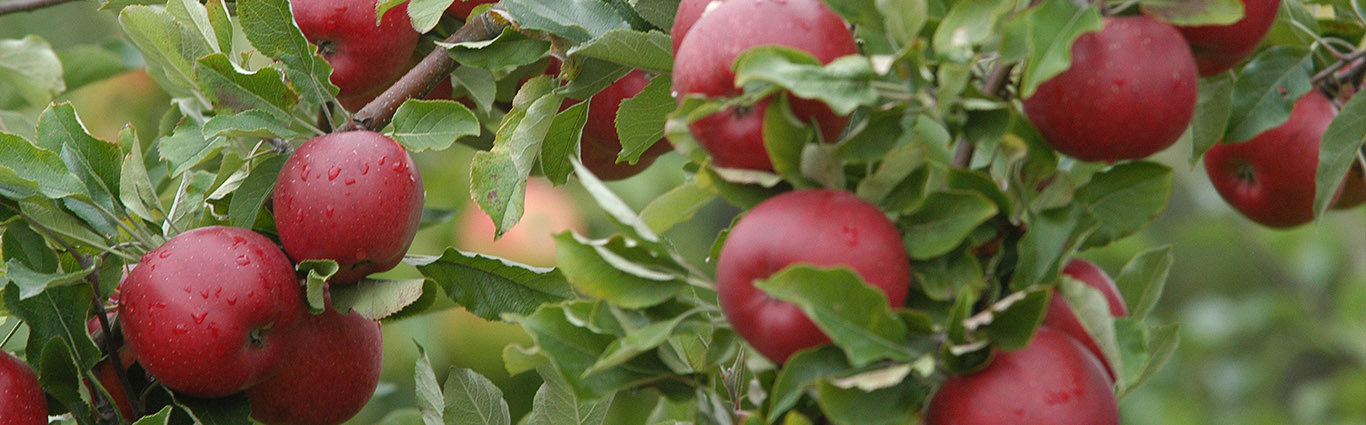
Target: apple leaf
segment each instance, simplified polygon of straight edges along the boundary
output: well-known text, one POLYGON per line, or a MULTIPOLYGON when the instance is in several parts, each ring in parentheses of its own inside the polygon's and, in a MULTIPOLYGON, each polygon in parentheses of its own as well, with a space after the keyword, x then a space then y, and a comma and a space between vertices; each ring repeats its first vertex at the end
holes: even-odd
POLYGON ((619 197, 608 188, 575 158, 572 162, 581 183, 597 204, 617 226, 619 230, 624 231, 626 235, 638 241, 646 243, 650 248, 659 248, 663 243, 662 239, 646 225, 644 221, 619 197))
POLYGON ((786 95, 780 94, 769 100, 762 123, 762 132, 765 147, 776 173, 782 175, 784 179, 799 187, 810 185, 802 171, 802 155, 804 147, 815 138, 815 132, 795 117, 791 110, 786 95))
POLYGON ((586 43, 578 45, 568 50, 567 55, 581 55, 644 70, 658 72, 669 72, 673 65, 671 38, 668 34, 658 31, 643 32, 627 29, 613 29, 586 43))
POLYGON ((700 210, 711 203, 718 196, 715 192, 703 187, 696 182, 687 182, 673 188, 653 200, 643 208, 640 214, 641 219, 653 232, 662 234, 677 225, 691 219, 700 210))
MULTIPOLYGON (((943 18, 940 24, 936 29, 932 39, 933 46, 940 59, 948 62, 965 63, 970 61, 974 54, 973 48, 986 42, 993 35, 992 31, 996 26, 998 20, 1013 9, 1015 2, 998 0, 969 0, 956 3, 943 18)), ((1061 26, 1053 28, 1055 31, 1061 26)))
POLYGON ((1236 22, 1244 17, 1244 3, 1238 0, 1140 0, 1139 4, 1144 15, 1152 16, 1176 26, 1228 25, 1236 22))
POLYGON ((576 43, 586 43, 597 38, 614 29, 631 29, 632 25, 622 13, 630 10, 618 9, 610 3, 597 0, 504 0, 500 3, 523 30, 536 30, 548 32, 576 43))
POLYGON ((31 298, 21 299, 18 288, 3 291, 4 305, 10 314, 24 321, 29 329, 26 356, 30 359, 42 359, 44 349, 51 343, 60 344, 67 352, 67 360, 82 370, 90 370, 99 360, 102 355, 86 331, 86 322, 91 304, 92 291, 89 285, 73 285, 51 288, 31 298))
POLYGON ((896 212, 909 212, 908 210, 920 204, 924 197, 930 171, 925 162, 925 145, 910 143, 894 148, 888 152, 872 174, 858 182, 856 192, 859 197, 875 203, 885 210, 896 212))
MULTIPOLYGON (((8 223, 4 228, 4 232, 0 232, 0 252, 3 256, 5 263, 16 262, 32 271, 43 273, 56 273, 59 269, 58 254, 48 247, 47 241, 30 227, 26 221, 20 220, 15 220, 8 223)), ((4 208, 10 208, 6 204, 4 208)))
POLYGON ((915 423, 918 416, 918 409, 929 396, 926 386, 913 380, 905 380, 894 386, 868 391, 855 387, 842 387, 828 380, 822 380, 817 385, 817 402, 832 423, 841 423, 867 425, 891 425, 915 423))
POLYGON ((634 7, 636 13, 651 24, 659 28, 670 29, 674 21, 677 12, 678 2, 671 0, 639 0, 631 2, 634 7))
POLYGON ((202 130, 204 138, 232 137, 256 139, 266 139, 275 138, 284 140, 305 138, 309 136, 288 127, 288 122, 283 122, 278 118, 263 110, 257 109, 251 109, 235 114, 218 115, 211 118, 204 124, 202 130))
POLYGON ((1217 76, 1201 79, 1198 100, 1191 124, 1185 136, 1190 138, 1193 150, 1190 163, 1193 165, 1199 162, 1204 153, 1217 144, 1227 128, 1232 109, 1232 97, 1234 80, 1231 73, 1222 73, 1217 76))
POLYGON ((554 367, 553 371, 568 383, 576 396, 585 399, 600 399, 639 382, 669 377, 673 373, 655 357, 641 356, 626 364, 585 377, 581 374, 593 366, 616 337, 595 332, 581 325, 581 320, 571 320, 570 315, 571 304, 544 305, 529 316, 517 317, 514 321, 522 326, 531 337, 542 354, 549 358, 554 367))
POLYGON ((1279 126, 1288 120, 1295 101, 1312 89, 1311 78, 1314 57, 1305 48, 1289 46, 1275 46, 1256 56, 1239 73, 1233 89, 1232 104, 1228 127, 1223 138, 1223 143, 1234 143, 1248 140, 1265 131, 1279 126))
POLYGON ((255 222, 266 199, 270 196, 278 176, 288 157, 281 155, 275 155, 266 158, 252 167, 250 173, 242 182, 238 189, 233 192, 233 196, 229 205, 228 214, 232 225, 239 227, 250 228, 255 222))
POLYGON ((133 425, 168 425, 172 411, 171 406, 165 406, 160 411, 137 420, 133 425))
POLYGON ((985 288, 987 284, 979 261, 966 246, 957 250, 923 261, 913 262, 912 270, 921 290, 930 298, 937 301, 950 301, 960 292, 960 288, 971 287, 980 290, 985 288))
POLYGON ((17 93, 31 105, 45 105, 57 95, 67 90, 67 86, 63 76, 63 63, 47 41, 35 35, 29 35, 21 39, 0 40, 0 86, 6 86, 17 93))
POLYGON ((445 401, 443 416, 447 425, 511 425, 511 419, 508 406, 501 390, 489 380, 473 370, 452 367, 444 386, 445 401))
POLYGON ((67 91, 74 90, 96 82, 102 81, 140 67, 142 63, 135 63, 134 59, 114 51, 125 48, 120 44, 98 45, 83 44, 67 47, 57 51, 56 53, 61 62, 62 77, 67 91))
POLYGON ((1123 373, 1125 385, 1117 390, 1117 397, 1121 399, 1156 374, 1175 352, 1180 340, 1179 326, 1174 324, 1170 325, 1149 325, 1141 332, 1133 332, 1134 327, 1144 325, 1125 319, 1121 319, 1116 321, 1117 331, 1122 340, 1134 340, 1140 337, 1144 338, 1141 346, 1137 347, 1143 351, 1121 350, 1123 354, 1130 355, 1124 359, 1126 367, 1123 373), (1134 360, 1145 360, 1140 363, 1134 360))
POLYGON ((667 342, 668 338, 672 336, 681 323, 691 315, 699 310, 694 310, 675 316, 670 320, 651 323, 645 326, 630 331, 622 338, 612 342, 594 365, 584 372, 584 376, 590 376, 600 371, 608 370, 621 365, 637 356, 650 351, 667 342))
POLYGON ((883 18, 879 15, 877 6, 875 0, 825 0, 826 5, 850 22, 858 26, 864 26, 873 31, 882 31, 883 27, 883 18))
POLYGON ((417 350, 417 358, 414 370, 416 401, 424 425, 446 425, 444 418, 445 397, 439 385, 429 358, 424 347, 414 339, 417 350))
MULTIPOLYGON (((1113 370, 1125 370, 1124 358, 1119 347, 1115 319, 1111 314, 1106 295, 1099 290, 1067 275, 1063 275, 1055 288, 1056 293, 1060 294, 1086 332, 1100 349, 1113 370)), ((1124 376, 1118 375, 1116 384, 1121 387, 1126 385, 1124 376)))
POLYGON ((680 282, 674 272, 664 271, 643 247, 627 243, 620 237, 603 240, 589 240, 576 234, 567 232, 556 235, 557 259, 564 277, 580 291, 586 294, 624 308, 639 309, 650 307, 665 302, 684 289, 685 285, 680 282), (655 264, 647 264, 643 261, 649 261, 655 264))
POLYGON ((1045 0, 1039 6, 1033 7, 1016 18, 1011 25, 1023 25, 1023 29, 1017 29, 1009 33, 1013 36, 1022 36, 1026 39, 1012 41, 1027 47, 1028 54, 1020 81, 1020 98, 1029 98, 1040 84, 1065 71, 1071 66, 1072 45, 1078 38, 1087 33, 1101 30, 1103 26, 1102 16, 1094 6, 1081 7, 1068 0, 1045 0))
POLYGON ((307 307, 312 314, 321 314, 325 309, 325 291, 327 281, 339 271, 340 267, 335 260, 327 259, 301 260, 295 267, 297 272, 306 275, 304 284, 307 307))
MULTIPOLYGON (((99 140, 90 135, 85 128, 72 105, 68 103, 62 103, 49 106, 40 116, 37 127, 37 145, 43 149, 60 154, 69 174, 73 175, 83 182, 92 201, 109 211, 118 211, 122 210, 116 204, 121 168, 120 162, 122 154, 118 145, 99 140)), ((72 211, 87 217, 98 214, 80 214, 80 211, 72 211)))
POLYGON ((580 102, 556 114, 541 148, 541 159, 540 164, 546 178, 556 185, 561 185, 567 182, 573 168, 568 158, 572 155, 578 155, 580 150, 582 131, 588 119, 589 108, 590 102, 580 102))
POLYGON ((286 84, 280 71, 273 68, 264 68, 254 71, 243 70, 234 65, 225 54, 217 53, 199 59, 195 65, 195 75, 198 86, 204 94, 221 112, 236 111, 250 111, 254 110, 268 113, 277 121, 287 121, 290 117, 290 110, 298 103, 298 95, 286 84))
POLYGON ((194 79, 194 60, 214 52, 202 37, 181 24, 164 9, 138 5, 124 8, 119 15, 119 22, 124 34, 138 49, 146 60, 149 75, 164 89, 173 96, 194 98, 199 95, 195 90, 197 85, 194 79))
POLYGON ((408 311, 417 312, 429 307, 435 300, 436 285, 427 285, 428 279, 387 280, 366 278, 353 285, 331 287, 333 304, 337 311, 345 314, 349 311, 355 312, 368 319, 377 321, 384 320, 391 321, 404 316, 412 316, 408 311))
POLYGON ((289 3, 285 0, 241 0, 236 3, 240 22, 247 39, 262 53, 285 64, 285 72, 292 84, 309 103, 321 105, 334 99, 339 89, 329 81, 333 69, 322 57, 316 54, 316 47, 310 45, 294 22, 289 3))
POLYGON ((1164 289, 1173 260, 1171 246, 1164 246, 1145 251, 1137 255, 1126 264, 1115 280, 1116 284, 1128 307, 1129 317, 1135 320, 1143 320, 1154 308, 1164 289))
POLYGON ((503 313, 530 314, 540 305, 566 300, 574 297, 571 287, 559 270, 536 268, 502 259, 467 253, 449 247, 441 257, 409 257, 406 262, 417 267, 421 274, 433 281, 457 304, 463 306, 476 315, 488 320, 498 320, 503 313))
POLYGON ((1032 216, 1028 223, 1029 231, 1019 241, 1016 247, 1019 257, 1016 267, 1010 282, 1010 288, 1018 290, 1040 283, 1055 281, 1058 277, 1063 263, 1091 233, 1102 224, 1081 206, 1076 204, 1069 205, 1045 211, 1032 216))
POLYGON ((6 196, 15 197, 9 194, 22 187, 29 193, 41 193, 45 198, 58 199, 73 196, 85 196, 87 189, 77 177, 69 172, 58 154, 41 148, 16 135, 0 132, 0 182, 5 186, 15 186, 3 189, 6 196))
POLYGON ((618 133, 622 149, 617 160, 633 163, 639 159, 642 154, 657 143, 668 143, 664 138, 667 116, 674 111, 677 105, 671 94, 671 77, 667 74, 660 74, 651 78, 650 82, 641 92, 630 98, 622 100, 617 112, 614 125, 618 133))
POLYGON ((766 402, 769 416, 779 416, 794 408, 806 392, 821 380, 850 374, 856 370, 848 363, 841 351, 835 347, 823 346, 798 351, 791 356, 779 371, 770 391, 770 395, 766 402))
POLYGON ((1353 163, 1358 162, 1358 154, 1366 140, 1366 101, 1365 96, 1354 96, 1344 105, 1339 113, 1332 121, 1322 136, 1315 182, 1315 195, 1314 210, 1316 216, 1320 216, 1331 206, 1334 197, 1353 163))
POLYGON ((84 278, 96 270, 93 269, 62 273, 36 271, 31 269, 24 263, 15 259, 9 259, 6 263, 7 278, 19 287, 21 300, 28 299, 39 295, 44 291, 51 288, 76 284, 84 283, 84 278))
MULTIPOLYGON (((452 0, 413 0, 407 2, 407 14, 409 15, 412 27, 419 33, 428 33, 434 28, 453 2, 452 0)), ((377 3, 376 20, 380 20, 387 11, 393 7, 403 3, 405 1, 384 0, 377 3)))
POLYGON ((170 176, 180 176, 191 168, 206 161, 226 147, 228 141, 219 137, 206 137, 201 125, 193 119, 187 119, 178 125, 171 135, 160 138, 158 142, 159 152, 163 160, 167 161, 170 171, 170 176))
POLYGON ((20 200, 18 203, 24 217, 37 229, 46 229, 57 237, 61 237, 80 246, 86 247, 97 252, 105 252, 109 249, 104 238, 90 229, 86 224, 66 211, 55 201, 34 198, 30 200, 20 200))
POLYGON ((552 370, 541 374, 547 378, 537 391, 533 399, 532 410, 526 421, 526 425, 598 425, 603 424, 615 395, 610 395, 603 399, 589 400, 581 399, 575 396, 568 384, 555 377, 552 370))
POLYGON ((869 58, 862 56, 848 56, 840 58, 822 66, 811 54, 787 47, 775 46, 765 46, 748 50, 737 57, 734 63, 735 87, 741 87, 756 82, 770 83, 787 90, 799 98, 820 100, 828 105, 836 114, 847 115, 860 106, 871 106, 877 103, 878 95, 871 85, 876 76, 869 58))
POLYGON ((452 79, 453 89, 460 89, 469 94, 469 98, 473 100, 477 109, 488 112, 496 99, 497 89, 493 74, 489 71, 481 68, 470 66, 462 66, 456 68, 452 73, 452 79))
POLYGON ((1027 290, 1016 292, 994 303, 984 311, 980 312, 969 320, 985 319, 977 324, 995 346, 1000 349, 1009 351, 1024 348, 1033 337, 1034 331, 1042 321, 1052 293, 1037 285, 1027 290))
MULTIPOLYGON (((231 53, 234 51, 232 45, 236 30, 233 23, 233 19, 224 0, 209 0, 205 4, 208 21, 216 36, 216 50, 220 52, 231 53)), ((212 44, 215 40, 210 40, 212 44)))
POLYGON ((944 255, 960 245, 974 229, 999 213, 997 205, 990 199, 977 191, 955 190, 931 192, 916 211, 900 220, 906 249, 912 259, 923 260, 944 255))
POLYGON ((471 168, 471 195, 482 210, 492 218, 498 237, 506 232, 520 220, 522 214, 526 182, 541 151, 541 145, 549 131, 562 100, 559 96, 551 92, 550 79, 544 75, 532 79, 522 86, 513 101, 513 108, 504 116, 496 135, 493 148, 489 151, 475 153, 471 168))
POLYGON ((397 141, 409 151, 420 152, 431 150, 439 151, 446 149, 463 137, 480 135, 481 130, 478 120, 465 106, 453 101, 445 100, 429 100, 408 99, 398 108, 386 133, 397 141))
POLYGON ((891 310, 886 294, 864 282, 858 275, 848 268, 815 268, 807 266, 790 266, 766 279, 754 282, 754 286, 777 299, 795 304, 827 335, 846 353, 852 366, 861 367, 878 360, 910 361, 915 355, 904 344, 907 334, 906 327, 891 310))
POLYGON ((1075 193, 1075 200, 1086 205, 1088 209, 1100 222, 1100 226, 1086 240, 1082 248, 1103 246, 1139 231, 1157 215, 1164 210, 1171 195, 1173 171, 1165 165, 1146 161, 1137 161, 1120 164, 1092 176, 1091 180, 1077 189, 1075 193))
MULTIPOLYGON (((220 36, 216 35, 216 30, 210 21, 207 8, 197 0, 169 0, 166 4, 166 11, 178 22, 186 28, 199 35, 205 46, 209 47, 213 53, 221 53, 220 47, 220 36)), ((230 46, 231 32, 227 36, 230 46)))
POLYGON ((466 42, 456 43, 452 45, 438 44, 447 49, 449 55, 462 65, 478 67, 496 73, 505 73, 517 67, 528 65, 540 60, 548 50, 551 44, 530 37, 509 27, 492 40, 466 42))

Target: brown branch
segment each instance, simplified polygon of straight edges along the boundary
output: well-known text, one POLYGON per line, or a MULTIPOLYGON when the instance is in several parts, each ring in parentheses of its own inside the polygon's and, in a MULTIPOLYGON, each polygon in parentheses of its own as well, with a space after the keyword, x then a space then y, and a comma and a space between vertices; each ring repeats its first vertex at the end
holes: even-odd
MULTIPOLYGON (((984 94, 993 95, 1003 100, 1009 100, 1010 94, 1004 90, 1015 64, 1004 64, 998 61, 985 78, 982 90, 984 94)), ((970 141, 960 138, 951 165, 955 168, 969 168, 976 147, 970 141)))
MULTIPOLYGON (((358 111, 351 121, 340 127, 339 132, 359 129, 378 130, 387 125, 400 105, 407 99, 420 97, 429 92, 453 71, 458 65, 443 48, 437 47, 406 74, 380 95, 358 111)), ((453 43, 490 40, 501 34, 507 24, 498 22, 488 11, 470 19, 443 43, 453 43)))
POLYGON ((69 2, 76 0, 10 0, 12 1, 0 2, 0 15, 22 12, 26 12, 69 2))

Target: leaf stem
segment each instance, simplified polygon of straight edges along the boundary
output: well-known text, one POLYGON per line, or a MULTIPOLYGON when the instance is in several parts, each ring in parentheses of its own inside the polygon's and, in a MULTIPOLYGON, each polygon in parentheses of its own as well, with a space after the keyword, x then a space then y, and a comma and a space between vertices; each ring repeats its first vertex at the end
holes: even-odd
MULTIPOLYGON (((983 93, 994 95, 1004 100, 1009 100, 1010 92, 1003 91, 1015 64, 1005 64, 998 61, 985 78, 983 86, 983 93)), ((960 137, 951 164, 954 168, 969 168, 976 147, 970 142, 960 137)))
POLYGON ((0 15, 22 12, 27 12, 60 4, 70 2, 75 0, 10 0, 12 1, 0 2, 0 15))

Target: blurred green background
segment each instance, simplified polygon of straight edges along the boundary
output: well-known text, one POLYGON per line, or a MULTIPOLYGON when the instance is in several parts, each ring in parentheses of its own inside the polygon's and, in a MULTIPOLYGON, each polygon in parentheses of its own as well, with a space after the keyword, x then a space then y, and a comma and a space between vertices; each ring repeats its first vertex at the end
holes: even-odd
MULTIPOLYGON (((1125 424, 1366 424, 1366 255, 1366 220, 1361 209, 1333 213, 1321 222, 1290 231, 1264 230, 1233 212, 1212 189, 1201 166, 1189 165, 1189 145, 1179 144, 1158 157, 1178 170, 1170 205, 1146 231, 1111 246, 1082 254, 1115 275, 1134 254, 1161 245, 1173 244, 1175 261, 1164 296, 1153 319, 1181 325, 1181 345, 1171 362, 1143 388, 1120 402, 1125 424)), ((352 424, 374 424, 395 410, 414 407, 412 373, 419 343, 426 349, 441 382, 451 367, 475 369, 501 387, 516 418, 528 411, 540 379, 532 373, 508 377, 500 356, 506 344, 528 342, 515 326, 483 321, 456 307, 385 325, 385 364, 379 393, 352 424)), ((57 100, 75 103, 83 122, 94 135, 110 141, 121 126, 131 123, 147 138, 169 100, 143 73, 136 71, 67 93, 57 100)), ((19 38, 36 33, 59 49, 118 40, 117 24, 110 13, 96 11, 92 2, 77 2, 32 13, 0 17, 0 38, 19 38)), ((467 213, 470 148, 460 147, 416 156, 428 189, 428 206, 467 213)), ((526 222, 567 220, 597 237, 611 232, 605 217, 593 207, 581 189, 572 183, 558 190, 568 195, 570 206, 552 203, 547 207, 528 204, 526 222)), ((670 153, 645 173, 610 186, 636 209, 682 180, 682 158, 670 153)), ((666 234, 686 255, 701 265, 715 232, 728 223, 735 210, 718 202, 705 209, 692 221, 666 234)), ((463 235, 457 219, 421 231, 412 249, 413 254, 437 255, 463 235)), ((641 424, 653 398, 649 393, 618 396, 613 423, 641 424)), ((30 133, 37 109, 0 117, 11 132, 30 133)), ((398 269, 392 276, 417 276, 413 269, 398 269)), ((536 252, 526 252, 528 262, 537 262, 536 252)), ((554 228, 543 223, 525 227, 554 228)))

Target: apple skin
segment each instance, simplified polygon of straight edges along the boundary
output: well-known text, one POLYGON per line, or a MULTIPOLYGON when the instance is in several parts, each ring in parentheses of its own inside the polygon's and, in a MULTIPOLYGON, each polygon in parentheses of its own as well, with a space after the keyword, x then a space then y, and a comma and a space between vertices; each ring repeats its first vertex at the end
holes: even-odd
POLYGON ((801 264, 827 267, 848 266, 866 281, 886 294, 892 307, 904 304, 910 281, 910 269, 899 232, 894 224, 876 207, 846 191, 812 189, 787 192, 762 202, 741 218, 730 232, 720 253, 716 271, 718 296, 722 310, 736 332, 760 353, 776 363, 782 364, 796 351, 825 344, 831 341, 796 305, 774 299, 753 285, 754 280, 769 277, 790 265, 801 264))
MULTIPOLYGON (((734 84, 733 62, 744 50, 767 45, 780 45, 808 52, 823 64, 840 57, 858 53, 858 47, 846 23, 820 0, 729 0, 702 15, 688 31, 675 55, 673 90, 680 97, 696 93, 711 98, 736 96, 742 93, 734 84)), ((773 167, 763 143, 762 122, 768 104, 766 100, 748 108, 730 108, 693 123, 690 128, 700 145, 710 153, 716 165, 722 167, 771 171, 773 167)), ((837 115, 821 102, 793 97, 791 101, 793 112, 802 122, 816 122, 826 143, 835 142, 849 122, 849 117, 837 115)))
POLYGON ((343 315, 330 306, 320 315, 302 313, 299 323, 283 337, 288 343, 287 362, 275 376, 247 390, 246 394, 251 404, 254 419, 268 425, 334 425, 343 423, 361 410, 375 393, 381 369, 382 345, 380 324, 353 312, 343 315))
POLYGON ((554 234, 569 230, 583 233, 587 227, 570 196, 561 189, 556 188, 542 178, 528 179, 524 203, 524 213, 520 221, 495 241, 495 227, 491 219, 473 202, 467 203, 457 222, 458 233, 454 234, 454 245, 461 250, 495 256, 539 267, 553 267, 557 264, 554 234))
POLYGON ((466 20, 475 7, 484 4, 492 4, 497 2, 497 0, 454 0, 454 2, 450 5, 446 11, 447 14, 463 20, 466 20))
POLYGON ((662 139, 657 141, 641 155, 636 163, 617 162, 618 154, 623 151, 616 125, 619 107, 623 100, 633 97, 640 93, 650 82, 649 76, 640 70, 634 70, 593 96, 589 102, 587 120, 583 129, 580 145, 580 157, 586 167, 600 179, 609 181, 624 179, 635 175, 645 170, 660 156, 672 150, 672 146, 662 139))
POLYGON ((1229 144, 1218 144, 1205 153, 1204 160, 1206 170, 1215 188, 1228 203, 1249 219, 1271 228, 1291 228, 1314 220, 1313 206, 1320 139, 1337 112, 1336 107, 1319 90, 1311 90, 1295 102, 1290 118, 1282 125, 1266 131, 1245 142, 1229 144))
POLYGON ((1192 117, 1197 100, 1198 78, 1195 63, 1185 42, 1172 26, 1149 17, 1106 17, 1103 30, 1083 35, 1072 45, 1072 65, 1068 70, 1041 84, 1035 93, 1023 102, 1028 119, 1038 128, 1050 146, 1059 152, 1086 161, 1115 161, 1147 157, 1174 144, 1185 130, 1192 117))
POLYGON ((0 425, 48 425, 46 398, 35 373, 29 366, 13 355, 4 351, 0 351, 0 413, 0 425))
POLYGON ((1360 163, 1355 163, 1349 171, 1348 175, 1344 178, 1344 182, 1339 196, 1331 208, 1337 210, 1351 209, 1366 202, 1366 176, 1363 176, 1363 170, 1360 163))
POLYGON ((976 373, 954 377, 946 381, 930 401, 925 420, 926 425, 1032 425, 1055 424, 1082 425, 1118 425, 1120 421, 1117 402, 1109 380, 1098 360, 1076 341, 1064 333, 1040 326, 1031 342, 1024 349, 1008 352, 998 352, 986 368, 976 373))
POLYGON ((672 47, 674 52, 678 51, 683 40, 692 27, 701 16, 706 13, 708 8, 715 8, 710 4, 714 3, 718 6, 726 0, 681 0, 678 6, 673 24, 671 28, 670 33, 672 40, 672 47))
POLYGON ((1202 77, 1210 76, 1229 70, 1252 53, 1265 37, 1275 20, 1281 0, 1242 0, 1244 7, 1244 18, 1232 24, 1185 27, 1177 27, 1190 46, 1202 77))
POLYGON ((291 327, 303 309, 302 294, 292 263, 270 240, 250 230, 221 226, 194 229, 180 234, 145 255, 137 267, 130 273, 122 291, 119 321, 126 344, 149 374, 171 388, 192 396, 207 398, 223 397, 242 390, 267 378, 283 360, 283 344, 275 336, 291 327))
MULTIPOLYGON (((1062 332, 1076 340, 1100 361, 1112 381, 1115 376, 1107 358, 1094 339, 1086 330, 1077 316, 1060 293, 1055 291, 1051 298, 1043 320, 1043 326, 1062 332)), ((1072 259, 1064 268, 1062 273, 1100 291, 1107 300, 1110 314, 1115 317, 1127 317, 1128 311, 1114 281, 1100 268, 1091 262, 1081 259, 1072 259)))
POLYGON ((412 158, 396 141, 378 133, 367 131, 350 131, 319 136, 301 145, 284 164, 274 188, 273 201, 277 229, 284 249, 296 262, 311 259, 333 259, 340 265, 340 271, 328 282, 334 284, 351 284, 370 274, 389 270, 398 264, 409 248, 420 223, 425 195, 422 179, 412 158))
POLYGON ((329 80, 339 88, 338 100, 349 110, 354 112, 382 92, 388 84, 406 71, 409 58, 416 47, 420 35, 410 24, 405 2, 387 11, 377 26, 375 19, 376 0, 291 0, 290 4, 295 21, 306 38, 319 47, 319 52, 334 69, 329 80))

